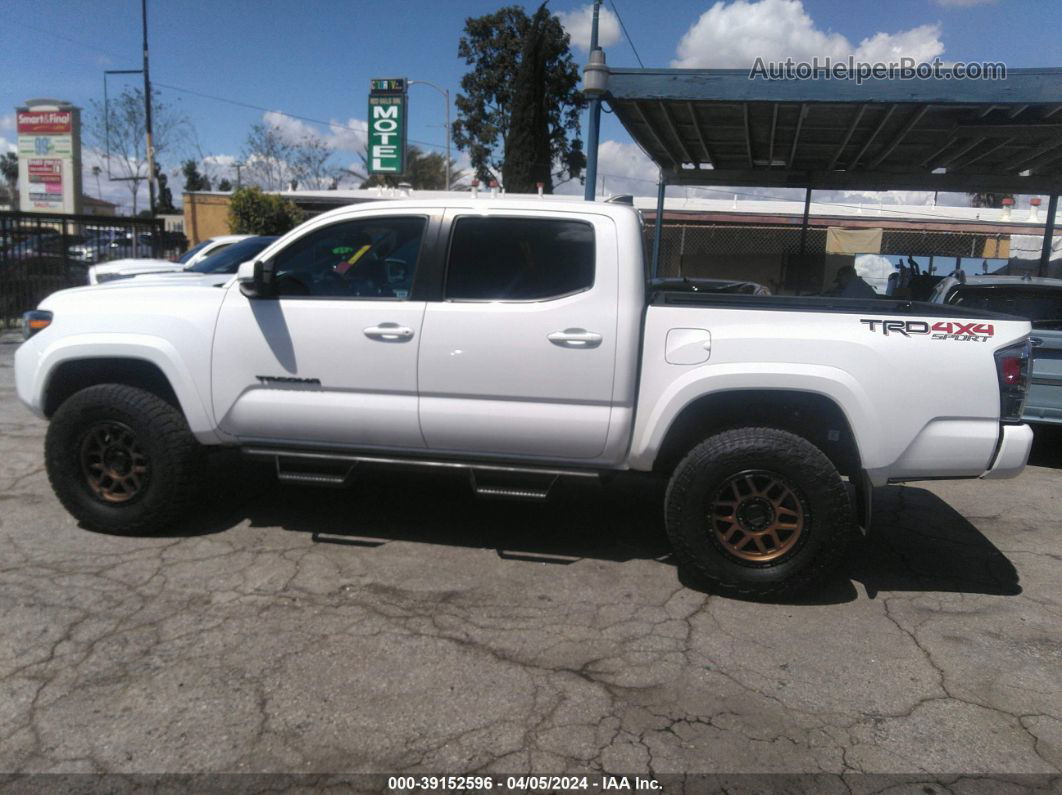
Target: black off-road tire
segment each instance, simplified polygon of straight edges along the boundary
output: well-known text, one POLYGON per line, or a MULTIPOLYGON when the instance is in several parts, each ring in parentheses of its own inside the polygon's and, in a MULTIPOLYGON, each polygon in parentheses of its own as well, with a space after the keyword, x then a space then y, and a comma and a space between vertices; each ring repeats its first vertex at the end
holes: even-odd
MULTIPOLYGON (((705 580, 713 589, 726 594, 764 598, 789 596, 815 585, 831 573, 843 558, 855 528, 852 504, 841 476, 826 455, 807 440, 790 432, 771 428, 753 427, 724 431, 695 446, 674 470, 665 497, 666 528, 678 562, 705 580), (791 546, 776 558, 765 561, 744 560, 727 544, 713 523, 718 497, 749 472, 776 473, 778 482, 789 488, 801 519, 801 528, 791 546)), ((735 538, 744 538, 740 529, 735 538)))
POLYGON ((66 400, 51 418, 45 441, 45 461, 49 480, 61 503, 85 528, 108 533, 134 535, 160 533, 172 528, 182 519, 198 494, 205 457, 203 449, 192 434, 182 413, 168 402, 145 390, 120 384, 102 384, 83 389, 66 400), (82 457, 86 438, 101 427, 127 428, 146 461, 146 476, 141 479, 142 487, 121 502, 108 502, 93 490, 82 457))

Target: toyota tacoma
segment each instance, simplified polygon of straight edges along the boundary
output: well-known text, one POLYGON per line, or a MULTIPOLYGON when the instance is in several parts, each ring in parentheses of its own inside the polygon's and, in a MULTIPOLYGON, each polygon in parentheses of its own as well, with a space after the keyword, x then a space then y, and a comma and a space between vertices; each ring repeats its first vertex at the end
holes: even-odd
POLYGON ((280 480, 321 485, 345 484, 361 465, 466 469, 477 494, 542 499, 559 478, 602 478, 626 470, 667 478, 664 518, 677 561, 725 592, 773 596, 808 586, 833 569, 852 533, 868 524, 872 487, 920 479, 1014 477, 1025 466, 1033 433, 1020 419, 1029 377, 1029 322, 965 307, 894 300, 749 294, 648 278, 641 215, 621 203, 470 197, 464 200, 379 202, 336 209, 310 220, 268 246, 219 289, 127 280, 57 292, 24 318, 28 338, 16 353, 17 396, 35 413, 50 420, 45 446, 46 469, 59 500, 85 528, 138 535, 179 522, 198 495, 204 452, 227 446, 273 461, 280 480))

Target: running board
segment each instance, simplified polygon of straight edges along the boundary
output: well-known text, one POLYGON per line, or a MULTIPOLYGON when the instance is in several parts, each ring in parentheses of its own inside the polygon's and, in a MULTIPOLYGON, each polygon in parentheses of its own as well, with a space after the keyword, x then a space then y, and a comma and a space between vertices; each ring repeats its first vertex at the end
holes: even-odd
POLYGON ((559 477, 598 478, 600 474, 597 470, 567 469, 510 464, 497 464, 469 461, 423 458, 404 458, 318 450, 290 449, 273 447, 247 446, 242 449, 245 454, 257 457, 273 458, 276 463, 278 478, 285 481, 329 485, 343 485, 348 482, 356 466, 363 464, 418 469, 443 469, 468 471, 473 479, 473 489, 482 496, 515 497, 543 500, 559 477), (525 486, 476 482, 477 472, 481 480, 488 476, 506 477, 535 476, 548 479, 548 483, 531 488, 525 486), (343 471, 313 471, 315 467, 333 465, 338 469, 344 467, 343 471), (300 463, 306 467, 305 471, 299 468, 300 463))

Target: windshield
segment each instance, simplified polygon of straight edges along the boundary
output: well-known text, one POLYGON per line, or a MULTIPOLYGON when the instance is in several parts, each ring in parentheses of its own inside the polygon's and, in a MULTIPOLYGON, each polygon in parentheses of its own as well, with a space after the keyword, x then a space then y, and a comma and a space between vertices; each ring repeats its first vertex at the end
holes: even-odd
POLYGON ((241 241, 230 246, 216 254, 211 255, 186 270, 192 272, 213 274, 230 273, 235 273, 241 263, 253 258, 276 239, 276 236, 258 236, 241 241))
POLYGON ((189 261, 202 250, 213 242, 210 238, 198 244, 187 251, 177 260, 178 263, 183 264, 189 261))
POLYGON ((983 310, 1019 316, 1034 322, 1062 319, 1062 289, 1032 285, 1012 286, 968 286, 956 288, 950 297, 948 303, 976 310, 983 310))

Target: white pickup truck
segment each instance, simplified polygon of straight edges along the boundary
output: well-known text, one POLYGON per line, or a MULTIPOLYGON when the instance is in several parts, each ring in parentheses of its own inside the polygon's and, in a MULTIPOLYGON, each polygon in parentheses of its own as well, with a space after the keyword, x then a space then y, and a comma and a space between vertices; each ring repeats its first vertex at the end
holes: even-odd
POLYGON ((178 521, 195 498, 204 450, 226 446, 274 460, 281 480, 342 485, 363 465, 466 468, 477 492, 486 496, 544 498, 557 477, 603 477, 626 469, 667 477, 666 525, 677 559, 725 591, 772 595, 806 586, 831 569, 857 525, 867 526, 871 487, 921 478, 1013 478, 1025 466, 1033 433, 1019 420, 1029 375, 1029 322, 951 307, 898 301, 762 295, 655 286, 647 280, 641 217, 618 203, 471 197, 461 200, 380 202, 337 209, 312 219, 273 243, 221 288, 127 281, 57 292, 26 316, 27 339, 16 352, 18 397, 35 413, 50 420, 45 449, 47 471, 60 501, 86 527, 121 533, 148 533, 178 521))

